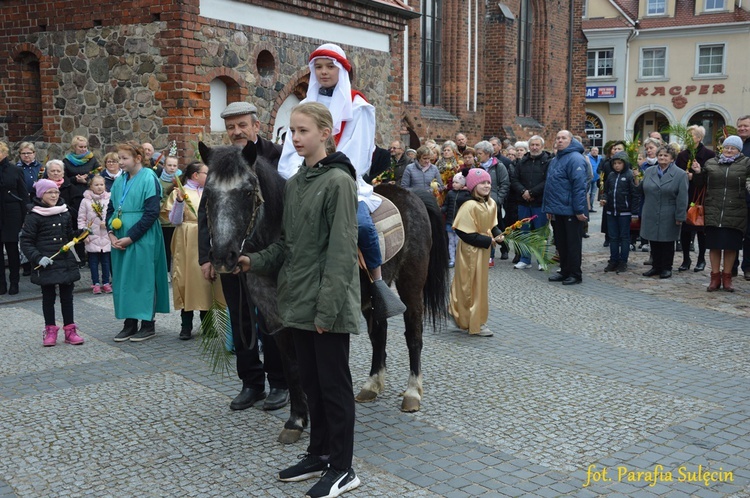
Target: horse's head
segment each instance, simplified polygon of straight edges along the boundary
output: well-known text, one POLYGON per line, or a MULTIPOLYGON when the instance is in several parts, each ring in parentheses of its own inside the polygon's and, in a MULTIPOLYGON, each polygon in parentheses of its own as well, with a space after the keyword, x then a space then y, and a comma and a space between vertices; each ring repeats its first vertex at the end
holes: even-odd
POLYGON ((209 172, 203 193, 206 210, 208 227, 211 239, 210 261, 218 272, 223 273, 231 272, 235 268, 246 239, 252 235, 261 214, 263 201, 259 180, 254 167, 257 156, 255 144, 250 142, 242 149, 235 146, 208 147, 201 142, 198 147, 202 158, 209 167, 209 172))

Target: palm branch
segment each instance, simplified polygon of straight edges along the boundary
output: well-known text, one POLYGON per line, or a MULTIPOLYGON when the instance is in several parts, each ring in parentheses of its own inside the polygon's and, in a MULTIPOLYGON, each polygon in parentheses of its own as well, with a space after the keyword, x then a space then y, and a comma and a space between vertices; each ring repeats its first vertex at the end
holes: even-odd
POLYGON ((688 151, 688 155, 689 155, 686 168, 689 171, 696 156, 697 151, 697 147, 691 133, 686 125, 679 123, 675 123, 664 129, 664 132, 668 133, 672 137, 677 138, 677 142, 682 144, 688 151))
POLYGON ((638 161, 638 157, 641 144, 639 137, 639 134, 636 134, 632 140, 625 140, 625 153, 627 154, 630 165, 631 170, 633 170, 634 174, 640 178, 642 178, 643 174, 641 170, 640 165, 638 161))
POLYGON ((520 220, 509 227, 503 232, 505 237, 504 241, 515 253, 527 256, 534 256, 545 271, 551 263, 554 253, 549 242, 550 229, 548 224, 540 228, 528 231, 523 231, 522 226, 530 222, 531 218, 520 220))
POLYGON ((201 355, 211 366, 213 373, 218 373, 231 375, 231 360, 233 356, 226 348, 226 336, 227 332, 230 328, 230 320, 227 308, 214 299, 210 308, 201 322, 201 344, 200 342, 201 355))

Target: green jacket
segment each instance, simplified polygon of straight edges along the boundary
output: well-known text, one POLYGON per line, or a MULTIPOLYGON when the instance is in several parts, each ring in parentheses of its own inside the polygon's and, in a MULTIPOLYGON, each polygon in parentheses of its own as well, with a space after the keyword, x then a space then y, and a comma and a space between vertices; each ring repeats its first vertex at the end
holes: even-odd
POLYGON ((283 326, 315 331, 317 326, 335 333, 358 333, 360 314, 360 286, 357 259, 357 211, 358 201, 354 167, 343 153, 334 153, 312 168, 301 168, 299 172, 289 179, 285 187, 281 239, 260 252, 250 254, 251 271, 262 274, 272 274, 278 270, 278 307, 283 326))
POLYGON ((740 154, 738 159, 730 164, 719 164, 719 156, 707 160, 700 174, 692 178, 697 179, 696 188, 706 184, 706 191, 704 203, 705 219, 705 226, 731 228, 745 232, 747 223, 747 211, 746 194, 750 185, 750 158, 740 154))

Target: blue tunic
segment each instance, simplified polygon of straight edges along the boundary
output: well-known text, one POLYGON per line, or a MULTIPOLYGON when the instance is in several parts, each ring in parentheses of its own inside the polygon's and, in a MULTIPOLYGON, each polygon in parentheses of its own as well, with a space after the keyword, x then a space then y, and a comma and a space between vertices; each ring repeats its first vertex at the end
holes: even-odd
POLYGON ((130 236, 134 242, 124 250, 112 249, 113 292, 115 315, 118 319, 131 318, 150 321, 154 319, 155 313, 170 313, 166 257, 161 227, 157 220, 161 189, 154 172, 147 168, 143 168, 131 178, 126 174, 120 175, 112 185, 110 201, 114 211, 108 220, 108 225, 118 238, 130 236), (156 216, 145 225, 142 221, 146 212, 147 199, 155 198, 156 216), (111 227, 112 220, 119 216, 123 224, 118 230, 111 227))

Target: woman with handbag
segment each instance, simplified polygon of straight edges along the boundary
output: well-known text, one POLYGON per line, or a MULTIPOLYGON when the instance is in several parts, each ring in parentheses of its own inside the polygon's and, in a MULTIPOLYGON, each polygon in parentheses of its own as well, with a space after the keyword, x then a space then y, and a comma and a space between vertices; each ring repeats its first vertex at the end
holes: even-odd
MULTIPOLYGON (((692 262, 690 255, 690 246, 695 236, 697 236, 698 245, 697 260, 694 272, 705 270, 705 260, 706 238, 703 226, 693 223, 689 212, 686 220, 681 229, 681 243, 683 255, 683 263, 677 270, 682 272, 690 269, 692 262)), ((689 165, 689 151, 687 148, 679 153, 675 162, 677 166, 687 171, 689 183, 688 197, 690 204, 696 211, 699 205, 702 210, 705 188, 696 188, 696 182, 693 177, 692 164, 689 165)), ((702 141, 705 136, 705 127, 697 125, 687 127, 696 146, 695 161, 702 168, 708 160, 715 157, 715 153, 703 145, 702 141)))
POLYGON ((694 162, 692 167, 698 188, 705 186, 706 190, 704 207, 706 240, 711 266, 711 279, 706 291, 713 292, 722 287, 729 292, 734 292, 731 271, 742 243, 747 224, 747 213, 745 193, 750 191, 750 159, 741 153, 743 143, 740 137, 733 135, 726 138, 722 145, 722 152, 720 156, 708 160, 703 167, 694 162))

